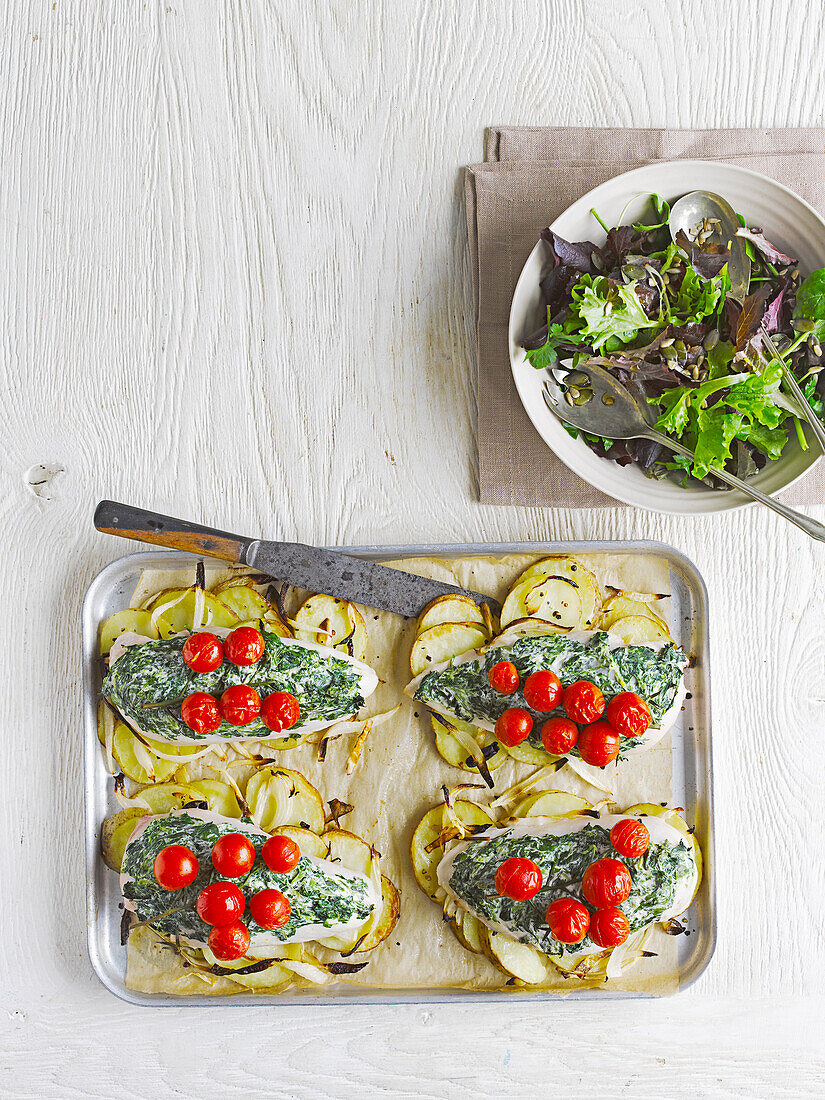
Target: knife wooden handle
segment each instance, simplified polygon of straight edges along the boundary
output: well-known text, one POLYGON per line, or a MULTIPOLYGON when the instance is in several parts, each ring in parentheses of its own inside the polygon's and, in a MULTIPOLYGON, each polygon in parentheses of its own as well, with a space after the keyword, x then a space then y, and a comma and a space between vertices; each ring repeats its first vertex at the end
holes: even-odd
POLYGON ((99 531, 117 536, 217 558, 233 562, 244 562, 247 549, 253 540, 233 534, 202 526, 183 520, 162 515, 118 502, 103 500, 98 504, 94 516, 94 525, 99 531))

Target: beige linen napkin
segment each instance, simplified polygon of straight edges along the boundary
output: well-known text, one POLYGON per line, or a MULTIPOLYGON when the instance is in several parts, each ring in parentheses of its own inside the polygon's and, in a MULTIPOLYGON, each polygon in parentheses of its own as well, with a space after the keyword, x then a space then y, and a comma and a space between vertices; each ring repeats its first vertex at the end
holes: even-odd
MULTIPOLYGON (((515 389, 510 369, 507 336, 510 303, 518 276, 541 231, 588 190, 621 173, 656 160, 691 159, 721 160, 755 170, 784 183, 820 212, 825 214, 825 129, 653 130, 512 127, 488 130, 484 163, 468 167, 464 181, 476 320, 478 385, 478 444, 480 501, 489 504, 573 507, 616 507, 619 503, 589 485, 567 468, 544 443, 526 416, 515 389)), ((819 464, 779 498, 790 504, 825 504, 823 464, 819 464)))

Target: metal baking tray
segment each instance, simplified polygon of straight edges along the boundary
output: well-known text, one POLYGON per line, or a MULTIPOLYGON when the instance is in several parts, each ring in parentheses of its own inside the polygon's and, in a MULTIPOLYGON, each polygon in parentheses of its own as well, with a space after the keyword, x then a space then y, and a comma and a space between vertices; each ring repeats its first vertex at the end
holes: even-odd
MULTIPOLYGON (((317 993, 304 991, 274 995, 189 996, 151 995, 131 991, 125 985, 126 949, 121 944, 121 898, 117 876, 105 866, 100 855, 100 826, 105 817, 118 810, 97 737, 97 705, 101 680, 97 649, 99 623, 127 606, 143 569, 186 566, 198 557, 170 550, 133 553, 110 564, 97 575, 87 591, 82 608, 87 943, 92 968, 109 991, 129 1003, 155 1006, 208 1005, 294 1005, 327 1003, 420 1004, 459 1001, 509 1001, 513 992, 432 989, 371 990, 343 984, 322 987, 317 993)), ((666 561, 670 570, 673 638, 696 659, 687 674, 689 697, 673 732, 673 787, 675 804, 683 807, 695 826, 705 858, 703 882, 685 920, 690 935, 678 937, 679 990, 689 987, 707 968, 716 945, 716 910, 707 589, 695 565, 678 550, 658 542, 571 541, 561 542, 366 547, 337 547, 349 553, 380 561, 419 557, 451 558, 513 554, 646 554, 666 561)), ((567 993, 563 999, 627 999, 641 994, 584 988, 567 993)), ((561 1000, 556 992, 518 993, 533 1002, 561 1000)), ((205 559, 206 575, 224 565, 205 559)))

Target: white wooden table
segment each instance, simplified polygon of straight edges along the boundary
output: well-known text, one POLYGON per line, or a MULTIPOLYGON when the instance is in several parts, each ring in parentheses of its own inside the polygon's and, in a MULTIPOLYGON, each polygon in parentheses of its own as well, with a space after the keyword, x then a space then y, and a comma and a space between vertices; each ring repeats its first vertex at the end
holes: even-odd
POLYGON ((0 745, 0 917, 0 1095, 10 1097, 479 1096, 800 1097, 825 1092, 825 861, 820 831, 825 697, 825 550, 767 513, 752 511, 697 522, 620 510, 589 512, 486 508, 476 504, 466 245, 459 196, 459 167, 480 158, 483 127, 490 123, 703 126, 824 124, 825 40, 821 0, 543 0, 272 0, 93 2, 18 0, 5 14, 2 65, 2 410, 4 683, 0 745), (92 530, 92 506, 105 495, 242 531, 328 543, 644 537, 669 541, 696 560, 712 597, 720 944, 708 973, 688 992, 664 1003, 265 1010, 132 1009, 111 998, 90 972, 84 942, 78 607, 96 569, 128 549, 92 530))

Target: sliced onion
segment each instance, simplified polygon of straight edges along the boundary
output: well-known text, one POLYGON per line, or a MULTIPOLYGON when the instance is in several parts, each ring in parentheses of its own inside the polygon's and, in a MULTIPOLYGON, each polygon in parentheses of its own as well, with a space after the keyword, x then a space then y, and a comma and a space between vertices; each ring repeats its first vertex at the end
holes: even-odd
POLYGON ((366 741, 373 727, 373 719, 368 719, 365 723, 361 732, 355 742, 347 758, 345 770, 347 775, 351 775, 355 769, 360 759, 366 741))
POLYGON ((208 624, 212 617, 211 609, 208 609, 208 616, 204 617, 204 612, 207 610, 205 600, 205 593, 203 587, 195 586, 195 593, 193 619, 193 628, 196 630, 202 626, 208 624))
POLYGON ((550 773, 554 774, 558 770, 555 761, 551 764, 542 766, 525 779, 513 785, 501 793, 490 805, 490 809, 495 809, 509 802, 516 801, 540 782, 543 778, 548 777, 550 773))
POLYGON ((157 625, 158 619, 162 616, 164 612, 175 606, 185 598, 189 590, 185 589, 181 594, 173 599, 160 604, 152 610, 151 617, 151 625, 154 630, 159 633, 157 625))
POLYGON ((605 792, 612 797, 614 793, 612 788, 606 785, 603 776, 603 769, 595 767, 586 763, 578 758, 571 756, 566 756, 567 765, 582 779, 590 785, 605 792))
POLYGON ((650 926, 646 926, 631 935, 620 945, 612 950, 608 959, 605 973, 608 979, 619 977, 625 967, 635 961, 643 946, 649 932, 650 926))
POLYGON ((125 795, 116 785, 114 793, 118 801, 123 808, 139 808, 144 809, 151 814, 151 808, 147 802, 138 795, 130 798, 125 795))
POLYGON ((314 984, 325 984, 332 980, 332 975, 319 963, 310 962, 305 960, 299 961, 284 959, 276 959, 277 964, 314 984))
POLYGON ((108 714, 104 718, 105 729, 104 738, 104 745, 106 756, 106 762, 109 773, 113 775, 118 771, 113 752, 113 741, 116 725, 108 714))

